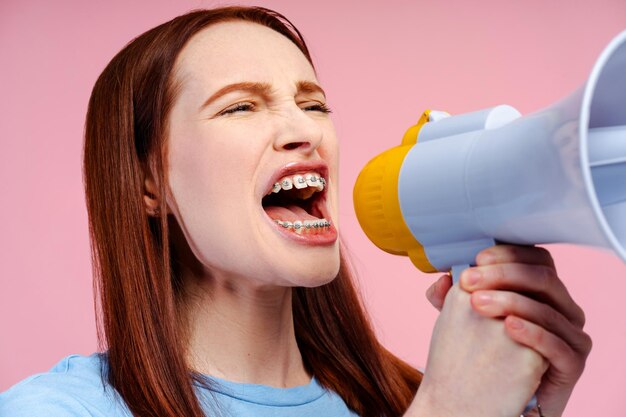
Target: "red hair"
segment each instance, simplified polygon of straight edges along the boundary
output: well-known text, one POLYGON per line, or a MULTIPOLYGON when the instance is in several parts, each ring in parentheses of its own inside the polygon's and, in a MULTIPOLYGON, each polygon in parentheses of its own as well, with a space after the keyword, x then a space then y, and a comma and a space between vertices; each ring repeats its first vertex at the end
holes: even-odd
MULTIPOLYGON (((99 310, 98 331, 101 348, 108 350, 108 381, 119 393, 135 416, 201 417, 205 415, 194 393, 193 381, 206 383, 191 371, 186 363, 181 306, 182 285, 173 262, 165 203, 161 198, 160 218, 147 217, 143 199, 146 172, 152 173, 162 196, 166 195, 167 184, 165 151, 168 115, 176 96, 173 70, 177 56, 192 36, 207 26, 224 21, 241 20, 261 24, 282 34, 293 42, 312 63, 306 44, 297 29, 282 15, 261 7, 227 7, 213 10, 195 11, 179 17, 148 31, 132 41, 112 59, 95 84, 89 103, 86 123, 84 157, 84 175, 94 268, 94 286, 99 310)), ((362 416, 398 416, 404 413, 413 398, 421 380, 420 373, 387 351, 377 340, 353 285, 350 272, 342 256, 340 272, 332 283, 316 288, 294 288, 293 307, 296 338, 306 367, 322 385, 338 393, 350 408, 362 416)))

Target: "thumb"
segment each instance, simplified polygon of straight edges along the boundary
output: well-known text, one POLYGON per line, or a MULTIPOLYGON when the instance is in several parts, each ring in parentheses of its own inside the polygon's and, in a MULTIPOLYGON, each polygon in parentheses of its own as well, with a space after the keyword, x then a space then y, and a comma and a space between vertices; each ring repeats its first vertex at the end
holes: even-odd
POLYGON ((441 310, 443 306, 445 298, 449 290, 452 286, 452 279, 449 274, 445 274, 440 277, 437 281, 430 286, 426 292, 426 296, 429 301, 437 310, 441 310))

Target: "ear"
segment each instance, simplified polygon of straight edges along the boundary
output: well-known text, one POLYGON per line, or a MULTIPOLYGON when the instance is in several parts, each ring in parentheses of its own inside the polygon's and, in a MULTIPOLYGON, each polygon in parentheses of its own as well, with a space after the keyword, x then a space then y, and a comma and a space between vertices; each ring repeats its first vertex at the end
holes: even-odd
POLYGON ((150 174, 146 174, 144 182, 144 191, 143 198, 147 214, 151 216, 159 216, 159 208, 160 204, 158 195, 158 191, 156 183, 150 174))

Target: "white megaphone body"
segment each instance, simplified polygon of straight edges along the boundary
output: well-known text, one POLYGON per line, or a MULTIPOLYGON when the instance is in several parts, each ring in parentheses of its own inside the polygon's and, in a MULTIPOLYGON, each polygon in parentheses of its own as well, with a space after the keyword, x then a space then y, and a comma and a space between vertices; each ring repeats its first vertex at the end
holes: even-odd
POLYGON ((610 248, 626 262, 626 30, 616 37, 601 54, 584 86, 550 107, 523 117, 513 107, 505 105, 470 113, 453 116, 441 112, 427 111, 416 125, 408 130, 401 145, 387 151, 372 160, 361 172, 354 189, 355 208, 360 224, 370 239, 383 250, 396 254, 407 255, 419 269, 426 272, 451 271, 456 280, 460 271, 474 262, 478 252, 498 242, 533 244, 564 242, 610 248))

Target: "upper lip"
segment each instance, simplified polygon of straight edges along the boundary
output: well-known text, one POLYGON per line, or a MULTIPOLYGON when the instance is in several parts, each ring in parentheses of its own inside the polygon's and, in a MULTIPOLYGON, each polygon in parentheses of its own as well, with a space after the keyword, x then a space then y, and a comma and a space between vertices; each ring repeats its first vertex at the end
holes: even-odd
POLYGON ((291 162, 278 169, 272 176, 264 189, 264 196, 271 192, 273 186, 282 178, 286 176, 298 174, 303 174, 309 172, 315 172, 328 181, 328 166, 323 160, 319 160, 315 161, 291 162))

